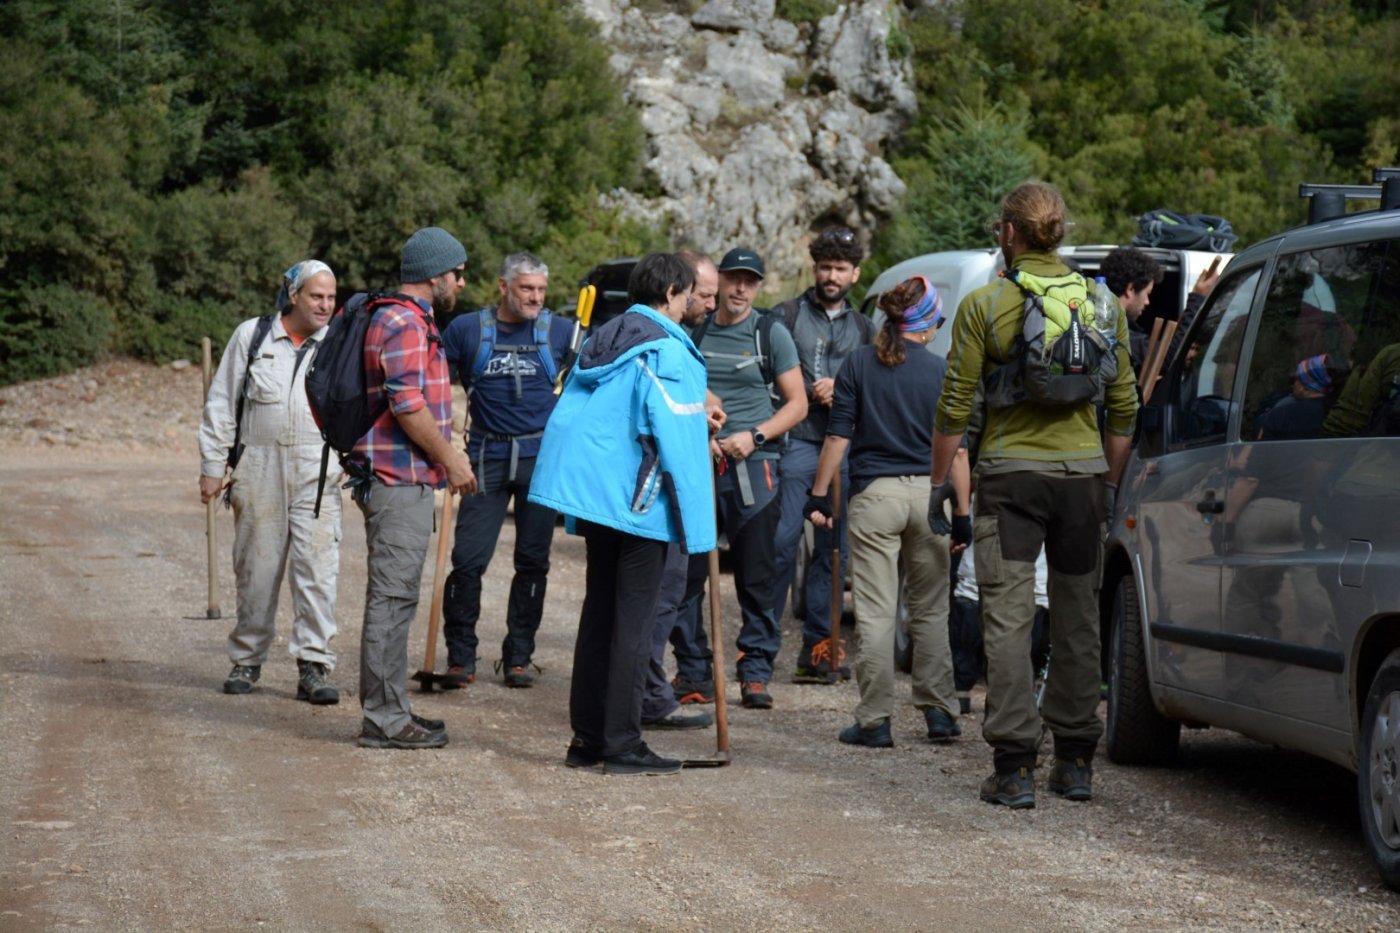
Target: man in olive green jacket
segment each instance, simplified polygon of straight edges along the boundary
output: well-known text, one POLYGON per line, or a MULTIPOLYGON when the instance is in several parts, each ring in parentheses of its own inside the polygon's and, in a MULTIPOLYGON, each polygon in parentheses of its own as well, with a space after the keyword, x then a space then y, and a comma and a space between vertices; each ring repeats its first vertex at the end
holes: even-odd
MULTIPOLYGON (((1052 791, 1074 801, 1091 799, 1091 761, 1103 729, 1097 713, 1100 691, 1098 594, 1101 572, 1103 523, 1111 513, 1117 481, 1129 452, 1138 406, 1128 351, 1127 323, 1120 310, 1116 319, 1117 374, 1103 390, 1107 429, 1101 437, 1094 401, 1073 405, 1049 405, 1028 400, 986 411, 976 471, 978 507, 973 526, 988 668, 984 739, 992 746, 995 772, 981 787, 982 800, 1015 808, 1035 806, 1033 771, 1043 721, 1054 735, 1055 763, 1047 784, 1052 791), (1051 665, 1041 710, 1035 706, 1029 648, 1034 614, 1035 561, 1043 544, 1050 568, 1051 665)), ((1013 282, 1003 278, 964 297, 954 320, 948 370, 936 417, 931 479, 940 508, 952 461, 972 415, 977 388, 986 374, 1018 357, 1026 296, 1013 282)), ((1065 204, 1052 186, 1034 182, 1021 185, 1005 197, 995 232, 1009 268, 1047 278, 1070 273, 1055 252, 1065 232, 1065 204)))

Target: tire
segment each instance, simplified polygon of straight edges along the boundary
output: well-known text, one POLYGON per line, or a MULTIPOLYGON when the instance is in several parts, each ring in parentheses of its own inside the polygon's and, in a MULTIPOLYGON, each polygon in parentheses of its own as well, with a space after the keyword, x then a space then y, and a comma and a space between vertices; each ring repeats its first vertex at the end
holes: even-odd
POLYGON ((1369 689, 1360 727, 1358 770, 1358 801, 1364 844, 1384 883, 1391 888, 1400 890, 1400 650, 1389 656, 1378 671, 1369 689))
POLYGON ((1136 584, 1130 575, 1119 579, 1114 597, 1111 624, 1111 646, 1108 711, 1106 734, 1108 756, 1114 763, 1136 765, 1164 765, 1173 762, 1179 745, 1180 723, 1169 720, 1159 714, 1152 703, 1136 584))
POLYGON ((793 565, 789 598, 789 604, 792 617, 801 624, 806 617, 806 581, 810 562, 813 554, 811 524, 804 522, 803 533, 799 539, 793 565))
POLYGON ((896 615, 896 625, 894 645, 894 661, 896 669, 904 673, 911 673, 913 661, 912 655, 913 649, 908 627, 908 613, 905 590, 903 583, 901 570, 901 578, 896 615))

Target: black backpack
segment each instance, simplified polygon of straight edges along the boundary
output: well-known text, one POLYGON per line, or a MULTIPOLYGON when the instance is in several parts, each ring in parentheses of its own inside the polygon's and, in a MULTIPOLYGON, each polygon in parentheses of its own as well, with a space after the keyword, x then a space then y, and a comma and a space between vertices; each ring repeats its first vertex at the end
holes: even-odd
POLYGON ((1238 238, 1229 221, 1222 217, 1205 214, 1183 214, 1164 209, 1152 210, 1137 218, 1141 230, 1132 240, 1132 246, 1196 250, 1206 250, 1218 253, 1228 252, 1238 238))
MULTIPOLYGON (((774 324, 783 319, 782 315, 773 310, 754 307, 750 312, 758 316, 754 333, 755 353, 761 376, 775 410, 783 404, 783 400, 777 391, 775 385, 775 375, 772 370, 771 347, 771 336, 774 324)), ((714 312, 710 312, 691 334, 692 343, 698 349, 714 317, 714 312)))
POLYGON ((360 292, 352 296, 332 320, 308 367, 305 384, 309 405, 324 441, 314 514, 318 517, 331 449, 338 453, 341 466, 352 477, 346 486, 354 488, 356 497, 363 497, 373 474, 369 465, 350 460, 348 454, 387 408, 387 402, 381 394, 372 401, 368 397, 364 366, 365 338, 375 311, 384 304, 412 302, 398 293, 360 292))

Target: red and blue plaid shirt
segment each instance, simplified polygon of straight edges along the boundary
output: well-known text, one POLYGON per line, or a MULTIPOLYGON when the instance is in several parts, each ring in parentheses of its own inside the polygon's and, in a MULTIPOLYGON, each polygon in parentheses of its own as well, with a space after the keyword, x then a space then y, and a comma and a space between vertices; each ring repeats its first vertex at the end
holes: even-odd
POLYGON ((446 469, 429 461, 422 450, 410 440, 395 418, 428 407, 445 439, 451 440, 451 389, 449 368, 429 304, 415 301, 415 305, 395 302, 376 309, 365 338, 364 353, 366 384, 370 399, 386 394, 389 406, 355 447, 354 458, 369 461, 377 480, 388 485, 423 484, 441 488, 446 482, 446 469))

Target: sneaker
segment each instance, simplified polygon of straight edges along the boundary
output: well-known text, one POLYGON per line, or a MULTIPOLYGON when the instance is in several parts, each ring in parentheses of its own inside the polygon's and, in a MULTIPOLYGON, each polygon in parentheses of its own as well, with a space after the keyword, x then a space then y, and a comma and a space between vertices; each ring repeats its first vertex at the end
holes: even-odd
POLYGON ((261 665, 244 665, 234 664, 222 688, 225 694, 247 694, 251 692, 253 683, 257 682, 260 677, 261 665))
POLYGON ((565 763, 568 768, 582 768, 591 767, 602 763, 602 758, 594 751, 579 737, 575 736, 571 741, 566 753, 565 763))
MULTIPOLYGON (((810 646, 805 646, 800 654, 793 677, 793 682, 803 684, 830 684, 835 682, 831 676, 831 640, 827 639, 810 646)), ((845 660, 844 640, 838 639, 838 662, 837 673, 841 680, 848 681, 852 678, 850 668, 840 663, 845 660)))
MULTIPOLYGON (((511 688, 529 688, 533 686, 536 678, 526 667, 534 667, 536 672, 542 673, 540 667, 526 663, 526 664, 507 666, 503 675, 504 684, 511 688)), ((503 661, 498 661, 495 665, 495 671, 500 672, 503 666, 503 661)))
POLYGON ((464 688, 468 684, 474 683, 475 677, 475 667, 464 665, 450 665, 445 674, 439 679, 439 684, 443 690, 452 690, 464 688))
POLYGON ((339 692, 327 679, 327 666, 321 663, 298 660, 299 678, 296 698, 317 705, 330 705, 339 703, 339 692))
POLYGON ((1092 764, 1083 758, 1067 759, 1056 758, 1048 779, 1048 788, 1065 799, 1073 801, 1087 801, 1092 799, 1092 764))
POLYGON ((678 676, 670 682, 677 702, 683 705, 690 704, 709 704, 715 702, 715 691, 713 679, 699 680, 691 680, 678 676))
POLYGON ((415 723, 419 726, 431 732, 441 732, 445 731, 445 721, 438 719, 433 719, 410 713, 411 721, 415 723))
POLYGON ((925 708, 925 714, 927 729, 927 735, 930 740, 937 743, 949 743, 962 734, 962 730, 953 717, 943 710, 933 707, 925 708))
POLYGON ((621 755, 611 756, 603 759, 605 773, 617 775, 668 775, 677 773, 683 768, 680 760, 660 757, 643 744, 636 749, 621 755))
POLYGON ((358 739, 358 746, 366 748, 403 749, 438 748, 448 744, 448 736, 445 729, 435 730, 427 728, 413 717, 395 736, 386 736, 379 728, 368 721, 363 721, 362 732, 358 739))
POLYGON ((763 681, 749 681, 741 683, 741 702, 743 707, 754 709, 770 709, 773 705, 773 698, 767 691, 767 683, 763 681))
POLYGON ((859 745, 874 748, 885 748, 894 747, 889 719, 884 719, 874 726, 868 727, 863 727, 857 722, 843 729, 838 736, 839 741, 846 744, 859 745))
POLYGON ((705 711, 699 711, 692 713, 685 713, 678 709, 665 716, 649 720, 644 718, 641 723, 643 728, 658 729, 681 730, 698 729, 710 726, 714 720, 713 715, 705 711))
POLYGON ((1011 809, 1035 808, 1035 791, 1031 769, 1023 767, 1006 773, 994 773, 983 782, 980 789, 980 799, 985 802, 1006 806, 1011 809))

